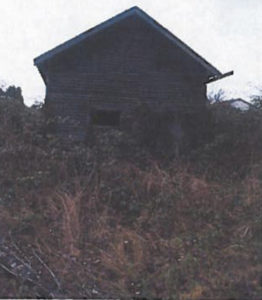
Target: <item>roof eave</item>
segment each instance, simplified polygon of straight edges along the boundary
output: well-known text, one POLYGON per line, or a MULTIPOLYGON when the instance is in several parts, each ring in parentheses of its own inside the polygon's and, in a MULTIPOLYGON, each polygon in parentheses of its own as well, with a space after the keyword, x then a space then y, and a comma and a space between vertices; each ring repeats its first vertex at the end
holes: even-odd
POLYGON ((121 20, 125 18, 129 15, 133 14, 133 10, 141 10, 137 7, 133 7, 111 18, 80 34, 70 39, 50 50, 40 55, 34 59, 34 65, 38 66, 40 64, 58 54, 68 49, 89 37, 106 28, 110 25, 112 25, 121 20))

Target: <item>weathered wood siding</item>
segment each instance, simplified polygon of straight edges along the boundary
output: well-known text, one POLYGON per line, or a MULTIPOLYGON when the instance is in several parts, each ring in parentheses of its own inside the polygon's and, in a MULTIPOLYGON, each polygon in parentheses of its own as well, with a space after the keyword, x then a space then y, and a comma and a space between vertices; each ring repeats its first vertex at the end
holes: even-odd
POLYGON ((173 44, 161 34, 140 18, 134 15, 113 25, 91 37, 86 41, 49 61, 43 68, 46 75, 46 102, 48 110, 55 115, 68 116, 78 121, 83 131, 88 121, 88 114, 91 108, 112 109, 127 112, 140 103, 147 103, 156 109, 164 106, 177 111, 201 111, 204 107, 206 99, 206 88, 204 82, 208 75, 201 65, 183 52, 179 47, 175 48, 173 44))

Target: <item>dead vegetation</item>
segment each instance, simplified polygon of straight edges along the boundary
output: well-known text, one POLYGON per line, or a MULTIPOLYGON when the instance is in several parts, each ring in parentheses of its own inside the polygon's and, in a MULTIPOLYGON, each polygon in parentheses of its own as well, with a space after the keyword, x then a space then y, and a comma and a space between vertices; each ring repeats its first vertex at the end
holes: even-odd
POLYGON ((112 130, 97 133, 95 143, 91 148, 73 143, 62 144, 53 136, 45 132, 45 123, 40 110, 26 108, 19 102, 1 99, 0 110, 0 165, 0 293, 2 297, 17 298, 34 297, 73 298, 132 298, 213 299, 258 299, 262 297, 261 231, 262 227, 261 210, 262 182, 261 127, 260 112, 245 114, 234 112, 229 116, 215 110, 216 122, 214 128, 215 139, 207 145, 195 150, 187 157, 165 161, 156 158, 123 133, 112 130))

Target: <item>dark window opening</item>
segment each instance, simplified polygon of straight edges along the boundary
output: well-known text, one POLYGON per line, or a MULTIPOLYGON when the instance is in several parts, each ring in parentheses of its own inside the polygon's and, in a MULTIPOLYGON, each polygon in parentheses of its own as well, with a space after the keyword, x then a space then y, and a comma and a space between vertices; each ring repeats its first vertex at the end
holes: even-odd
POLYGON ((120 124, 120 113, 119 111, 101 110, 96 110, 91 113, 92 121, 92 122, 94 125, 107 126, 114 126, 118 127, 120 124))

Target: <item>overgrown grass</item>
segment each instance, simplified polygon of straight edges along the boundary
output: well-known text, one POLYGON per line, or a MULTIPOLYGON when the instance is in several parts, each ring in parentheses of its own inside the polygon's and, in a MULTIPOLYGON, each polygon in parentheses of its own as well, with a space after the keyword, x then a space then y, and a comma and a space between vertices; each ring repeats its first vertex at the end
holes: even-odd
POLYGON ((27 261, 39 277, 37 286, 15 275, 11 275, 2 268, 0 272, 0 296, 5 297, 77 297, 98 298, 121 297, 189 299, 258 299, 262 297, 261 279, 262 275, 261 253, 262 247, 261 232, 262 228, 261 207, 262 185, 262 170, 260 141, 262 132, 260 127, 259 112, 245 114, 233 111, 230 117, 224 116, 225 112, 215 111, 214 141, 194 151, 190 156, 173 159, 169 161, 158 160, 124 133, 111 130, 104 132, 96 132, 96 139, 92 147, 71 143, 63 144, 56 138, 45 132, 45 122, 39 110, 27 108, 10 100, 0 102, 0 217, 0 236, 2 243, 10 248, 10 254, 27 261), (241 134, 234 124, 241 124, 241 134), (253 121, 256 131, 251 125, 253 121))

